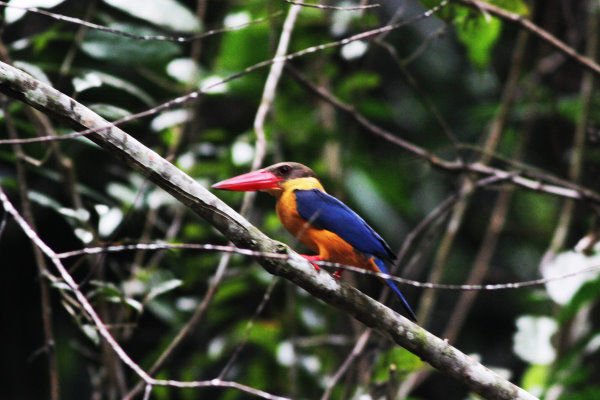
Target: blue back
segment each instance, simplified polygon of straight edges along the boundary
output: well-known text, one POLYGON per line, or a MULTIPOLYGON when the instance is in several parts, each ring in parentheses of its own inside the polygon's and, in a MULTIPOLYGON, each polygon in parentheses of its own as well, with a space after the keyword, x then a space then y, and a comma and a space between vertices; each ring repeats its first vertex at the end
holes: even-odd
POLYGON ((338 199, 326 193, 316 189, 310 190, 296 190, 295 192, 298 212, 302 218, 310 222, 315 227, 333 232, 357 249, 363 253, 387 260, 393 260, 395 256, 387 244, 361 217, 338 199))

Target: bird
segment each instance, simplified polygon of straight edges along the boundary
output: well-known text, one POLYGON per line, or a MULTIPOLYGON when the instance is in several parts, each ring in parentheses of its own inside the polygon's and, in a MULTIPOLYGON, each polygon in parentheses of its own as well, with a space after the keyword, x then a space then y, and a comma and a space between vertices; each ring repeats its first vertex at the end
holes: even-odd
MULTIPOLYGON (((325 261, 362 268, 376 272, 389 274, 386 264, 392 263, 395 259, 395 255, 384 240, 367 222, 340 200, 326 192, 313 170, 303 164, 295 162, 281 162, 262 169, 236 176, 212 185, 214 189, 237 191, 258 191, 265 192, 275 197, 277 214, 283 226, 295 237, 316 255, 302 255, 318 269, 316 261, 325 261)), ((392 279, 385 279, 386 283, 397 296, 410 319, 416 322, 416 316, 410 305, 392 279)), ((338 280, 342 273, 338 270, 333 275, 338 280)))

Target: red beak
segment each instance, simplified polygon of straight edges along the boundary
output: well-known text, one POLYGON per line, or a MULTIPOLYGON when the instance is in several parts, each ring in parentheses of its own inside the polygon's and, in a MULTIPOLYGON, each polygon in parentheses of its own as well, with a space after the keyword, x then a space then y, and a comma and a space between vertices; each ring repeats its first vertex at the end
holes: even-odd
POLYGON ((244 174, 222 181, 212 185, 212 188, 225 190, 240 191, 256 191, 272 189, 279 189, 279 184, 283 179, 270 172, 262 170, 256 171, 244 174))

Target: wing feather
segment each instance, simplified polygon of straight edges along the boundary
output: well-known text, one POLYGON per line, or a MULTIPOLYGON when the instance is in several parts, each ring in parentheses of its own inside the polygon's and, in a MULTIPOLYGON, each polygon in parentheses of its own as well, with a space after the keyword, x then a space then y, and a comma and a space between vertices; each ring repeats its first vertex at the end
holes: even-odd
POLYGON ((358 250, 364 253, 388 260, 393 260, 395 256, 384 240, 357 214, 346 205, 336 198, 322 191, 315 189, 310 190, 296 190, 295 193, 297 204, 297 210, 301 217, 309 222, 314 226, 320 229, 324 229, 335 233, 358 250))

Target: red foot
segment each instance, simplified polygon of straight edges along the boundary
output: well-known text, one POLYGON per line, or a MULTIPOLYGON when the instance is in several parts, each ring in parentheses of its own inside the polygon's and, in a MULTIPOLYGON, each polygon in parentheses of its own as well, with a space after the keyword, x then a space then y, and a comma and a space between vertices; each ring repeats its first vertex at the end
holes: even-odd
POLYGON ((314 262, 319 261, 321 261, 321 258, 317 255, 300 255, 304 258, 310 262, 314 267, 316 271, 320 271, 321 268, 314 262))
POLYGON ((335 280, 339 280, 342 276, 343 269, 337 269, 332 275, 332 276, 335 280))

